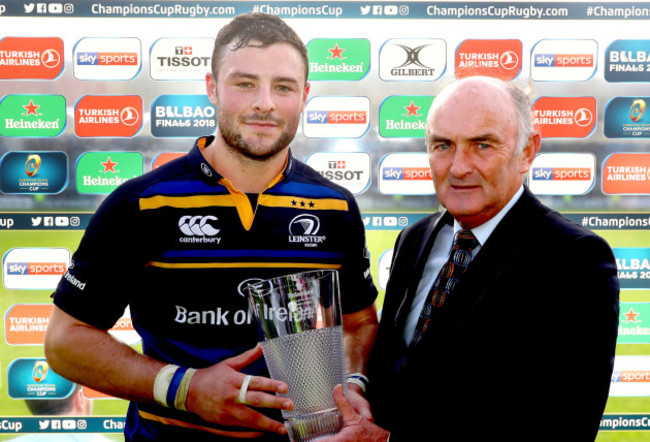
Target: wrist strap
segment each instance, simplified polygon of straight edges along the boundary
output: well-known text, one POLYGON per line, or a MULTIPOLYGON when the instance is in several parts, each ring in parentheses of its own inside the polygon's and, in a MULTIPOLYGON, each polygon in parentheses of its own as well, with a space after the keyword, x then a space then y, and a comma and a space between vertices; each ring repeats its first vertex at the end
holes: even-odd
POLYGON ((180 382, 180 384, 175 396, 174 403, 173 403, 175 408, 183 411, 187 411, 186 402, 190 384, 193 377, 197 370, 192 368, 188 368, 185 372, 180 382))
POLYGON ((167 396, 172 379, 180 367, 173 364, 168 364, 160 370, 156 376, 154 381, 153 394, 155 402, 161 405, 168 407, 167 396))

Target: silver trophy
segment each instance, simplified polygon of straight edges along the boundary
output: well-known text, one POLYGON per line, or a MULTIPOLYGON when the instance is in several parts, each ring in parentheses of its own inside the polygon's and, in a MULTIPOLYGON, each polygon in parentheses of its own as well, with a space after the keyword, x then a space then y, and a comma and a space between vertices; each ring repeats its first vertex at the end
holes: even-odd
POLYGON ((287 393, 282 395, 291 399, 295 405, 294 410, 282 412, 290 439, 294 441, 312 441, 338 433, 342 427, 342 420, 331 395, 336 384, 342 384, 347 392, 338 274, 335 270, 318 270, 287 275, 251 284, 247 288, 249 299, 265 338, 261 344, 264 356, 272 378, 286 383, 289 388, 287 393))

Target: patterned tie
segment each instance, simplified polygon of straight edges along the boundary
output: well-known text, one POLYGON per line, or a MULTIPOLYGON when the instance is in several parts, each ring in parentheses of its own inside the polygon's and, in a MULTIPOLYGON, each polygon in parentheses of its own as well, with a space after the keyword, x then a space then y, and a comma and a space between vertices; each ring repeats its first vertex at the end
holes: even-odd
POLYGON ((449 259, 444 265, 433 284, 430 290, 419 317, 417 325, 410 345, 413 346, 418 344, 427 328, 431 319, 433 309, 442 307, 447 296, 451 293, 463 274, 467 268, 472 258, 472 250, 478 245, 478 241, 469 229, 462 229, 456 234, 449 259))

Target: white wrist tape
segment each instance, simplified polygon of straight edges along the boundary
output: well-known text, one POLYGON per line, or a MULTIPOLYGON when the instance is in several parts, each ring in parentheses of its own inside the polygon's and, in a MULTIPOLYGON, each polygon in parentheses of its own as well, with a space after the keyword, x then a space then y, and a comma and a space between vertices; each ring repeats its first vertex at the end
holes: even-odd
POLYGON ((172 378, 176 372, 180 367, 176 365, 172 364, 168 364, 159 371, 155 378, 154 384, 153 391, 154 400, 159 404, 168 407, 167 399, 167 395, 168 391, 172 378))
POLYGON ((197 370, 196 369, 188 368, 184 375, 182 379, 174 400, 174 406, 175 408, 183 411, 187 411, 186 404, 187 396, 192 379, 197 370))

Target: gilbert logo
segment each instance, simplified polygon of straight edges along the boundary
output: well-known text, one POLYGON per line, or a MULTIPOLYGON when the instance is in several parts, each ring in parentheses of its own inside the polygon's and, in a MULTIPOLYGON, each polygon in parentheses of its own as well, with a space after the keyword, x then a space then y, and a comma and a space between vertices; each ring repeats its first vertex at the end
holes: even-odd
POLYGON ((602 179, 603 192, 607 194, 650 194, 650 153, 616 153, 609 156, 605 161, 603 165, 603 181, 602 179))
POLYGON ((380 106, 379 114, 380 122, 379 132, 382 137, 424 138, 426 123, 426 117, 433 100, 431 96, 390 96, 380 106))
POLYGON ((59 76, 63 69, 64 63, 64 49, 63 40, 57 37, 5 37, 0 42, 0 79, 53 79, 59 76))
POLYGON ((139 73, 141 64, 141 44, 137 38, 84 38, 77 43, 74 50, 74 74, 77 79, 84 80, 129 80, 133 78, 139 73))
POLYGON ((65 97, 59 95, 7 95, 0 103, 0 135, 16 137, 54 137, 62 133, 66 125, 65 97))
POLYGON ((339 97, 329 96, 311 98, 307 103, 303 116, 303 131, 306 137, 321 137, 325 138, 340 137, 360 137, 369 129, 370 100, 366 97, 339 97))
POLYGON ((469 76, 480 75, 495 77, 504 80, 511 80, 518 76, 521 69, 522 57, 522 44, 520 40, 466 40, 461 43, 456 52, 455 63, 456 77, 461 78, 469 76))
POLYGON ((370 66, 370 42, 366 39, 343 39, 315 39, 310 41, 307 45, 309 57, 309 76, 310 80, 360 80, 368 73, 370 66))
POLYGON ((106 194, 111 192, 118 186, 130 179, 138 176, 143 173, 143 159, 141 154, 137 152, 86 152, 80 156, 77 162, 76 173, 76 179, 77 189, 79 193, 88 194, 106 194))
POLYGON ((446 67, 446 42, 441 39, 392 39, 385 42, 380 51, 379 68, 379 74, 381 79, 389 81, 432 81, 441 77, 446 67))
POLYGON ((583 138, 588 136, 593 132, 596 122, 596 99, 593 97, 540 97, 533 105, 534 122, 541 132, 542 137, 547 138, 554 137, 577 138, 583 138))
POLYGON ((596 40, 547 39, 539 41, 534 47, 531 56, 531 77, 537 81, 586 81, 594 75, 597 65, 598 46, 596 40))
POLYGON ((84 137, 132 137, 138 133, 142 124, 142 98, 134 95, 119 96, 113 95, 88 95, 81 98, 75 106, 75 132, 77 136, 84 137))

